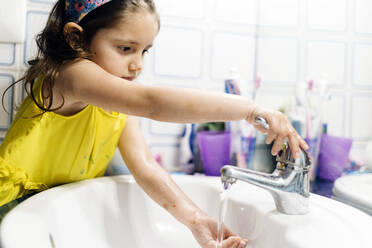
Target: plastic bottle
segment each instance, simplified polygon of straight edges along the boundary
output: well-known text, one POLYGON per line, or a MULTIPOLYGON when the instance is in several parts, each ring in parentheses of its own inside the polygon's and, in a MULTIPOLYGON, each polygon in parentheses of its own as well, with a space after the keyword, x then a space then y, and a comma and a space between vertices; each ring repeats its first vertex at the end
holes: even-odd
POLYGON ((193 157, 190 145, 190 141, 192 133, 192 124, 186 124, 185 127, 180 143, 179 160, 179 164, 181 165, 181 169, 183 173, 189 174, 193 174, 194 172, 195 167, 193 163, 193 157))
POLYGON ((238 72, 236 68, 231 68, 229 73, 230 73, 229 77, 225 80, 225 92, 230 94, 241 95, 240 86, 238 80, 239 82, 239 77, 238 72))

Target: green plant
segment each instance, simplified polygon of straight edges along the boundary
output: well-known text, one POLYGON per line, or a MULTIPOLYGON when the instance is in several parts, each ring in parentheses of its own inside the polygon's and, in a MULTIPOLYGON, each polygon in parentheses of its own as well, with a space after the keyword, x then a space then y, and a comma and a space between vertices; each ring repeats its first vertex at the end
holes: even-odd
POLYGON ((198 128, 198 131, 224 131, 225 129, 225 122, 207 122, 205 123, 201 123, 198 128))

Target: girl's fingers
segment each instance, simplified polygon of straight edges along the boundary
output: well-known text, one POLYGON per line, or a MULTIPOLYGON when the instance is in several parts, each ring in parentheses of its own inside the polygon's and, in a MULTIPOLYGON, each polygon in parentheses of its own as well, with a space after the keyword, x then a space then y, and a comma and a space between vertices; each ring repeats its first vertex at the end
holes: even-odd
POLYGON ((299 150, 299 141, 297 133, 293 130, 293 132, 289 136, 288 138, 292 153, 294 158, 296 159, 300 157, 299 150))
POLYGON ((245 248, 247 244, 247 241, 243 240, 240 242, 239 248, 245 248))
POLYGON ((308 150, 309 148, 309 147, 305 141, 299 136, 295 130, 293 130, 293 132, 294 134, 289 137, 290 147, 291 145, 291 150, 294 155, 294 158, 299 158, 300 156, 300 148, 302 148, 304 150, 308 150), (294 154, 298 153, 297 154, 297 155, 294 154))
POLYGON ((246 247, 248 243, 248 239, 243 239, 244 243, 244 247, 243 245, 244 248, 246 247))
POLYGON ((309 148, 308 144, 297 134, 298 138, 300 141, 300 145, 303 150, 308 150, 309 148))
POLYGON ((287 138, 294 158, 299 158, 300 154, 300 146, 304 150, 308 150, 309 148, 305 141, 301 138, 292 126, 287 118, 281 113, 272 112, 270 117, 263 114, 259 115, 264 117, 269 124, 271 130, 267 130, 259 124, 255 122, 253 124, 260 132, 267 133, 266 141, 265 139, 266 144, 271 144, 274 140, 274 143, 271 151, 273 156, 277 155, 278 152, 283 149, 283 145, 287 138))
POLYGON ((237 234, 233 233, 226 225, 223 225, 223 229, 224 235, 223 233, 224 237, 236 236, 237 238, 237 234))
POLYGON ((275 133, 269 133, 266 138, 266 144, 271 144, 273 141, 274 139, 275 141, 276 135, 275 133))
POLYGON ((240 237, 234 236, 232 236, 227 239, 223 241, 222 247, 225 248, 239 248, 240 245, 242 240, 240 237))
POLYGON ((277 155, 279 151, 283 148, 283 144, 285 143, 286 139, 286 137, 284 136, 278 136, 275 141, 271 151, 273 156, 277 155))

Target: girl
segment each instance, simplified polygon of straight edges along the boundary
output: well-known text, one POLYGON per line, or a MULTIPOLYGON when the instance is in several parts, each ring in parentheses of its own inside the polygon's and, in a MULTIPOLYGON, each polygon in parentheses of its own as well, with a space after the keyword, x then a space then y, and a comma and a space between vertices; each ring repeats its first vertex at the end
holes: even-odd
MULTIPOLYGON (((190 122, 227 121, 244 119, 253 124, 255 117, 261 116, 267 120, 271 129, 267 131, 257 125, 258 130, 268 133, 267 143, 275 142, 271 153, 276 154, 288 137, 293 153, 298 157, 299 147, 307 149, 307 145, 294 130, 287 119, 281 113, 265 109, 244 98, 232 95, 216 94, 187 89, 164 87, 144 86, 131 82, 142 72, 143 58, 151 47, 160 27, 153 0, 59 0, 52 10, 45 28, 37 38, 39 50, 37 58, 32 61, 24 79, 29 94, 20 107, 0 149, 0 206, 7 211, 19 201, 33 193, 58 185, 95 177, 102 176, 117 146, 124 160, 137 182, 149 196, 190 229, 200 246, 206 248, 214 248, 216 244, 217 222, 201 210, 183 193, 168 174, 154 160, 141 134, 138 117, 143 117, 161 121, 185 123, 190 122)), ((225 228, 223 247, 243 247, 248 243, 225 228)))

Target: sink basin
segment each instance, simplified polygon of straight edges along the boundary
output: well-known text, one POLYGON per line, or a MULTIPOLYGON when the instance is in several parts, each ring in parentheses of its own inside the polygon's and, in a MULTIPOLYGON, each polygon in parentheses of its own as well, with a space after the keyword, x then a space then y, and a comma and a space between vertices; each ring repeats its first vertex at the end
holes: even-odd
MULTIPOLYGON (((5 217, 0 227, 0 238, 3 248, 35 247, 40 248, 48 247, 69 248, 81 247, 100 248, 128 247, 133 248, 175 248, 186 248, 199 247, 189 230, 149 198, 135 182, 132 176, 127 175, 93 179, 56 187, 37 194, 18 205, 5 217)), ((372 228, 372 217, 352 207, 334 200, 313 194, 310 198, 310 212, 305 215, 284 215, 277 211, 271 195, 266 191, 250 184, 239 181, 232 186, 228 196, 228 207, 225 222, 233 231, 250 240, 248 248, 311 248, 315 247, 340 248, 370 248, 372 243, 370 232, 372 228)), ((172 176, 176 182, 205 212, 217 218, 220 198, 221 185, 219 177, 189 176, 172 176)))
POLYGON ((333 189, 334 198, 338 200, 353 206, 364 211, 372 216, 372 174, 361 174, 357 175, 345 176, 340 178, 335 181, 333 189))

